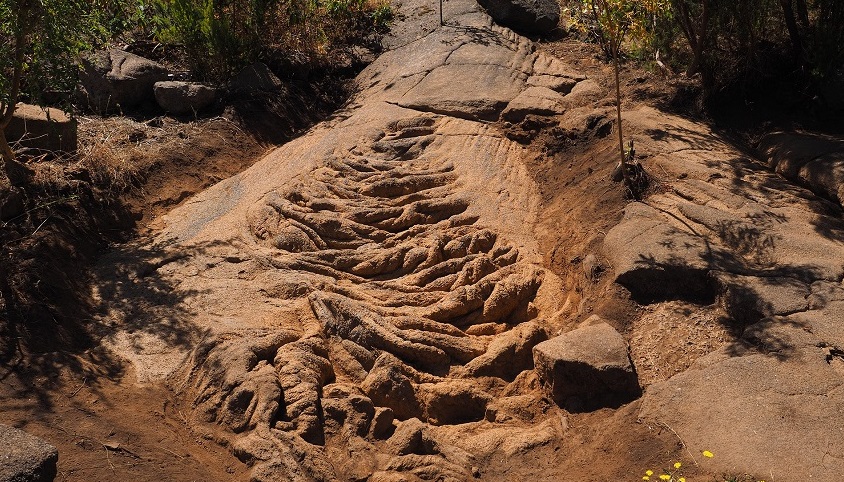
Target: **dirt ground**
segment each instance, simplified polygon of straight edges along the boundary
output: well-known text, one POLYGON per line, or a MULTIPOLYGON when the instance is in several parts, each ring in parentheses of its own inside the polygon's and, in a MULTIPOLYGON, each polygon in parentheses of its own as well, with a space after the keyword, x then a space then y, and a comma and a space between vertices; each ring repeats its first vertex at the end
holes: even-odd
MULTIPOLYGON (((54 349, 71 339, 73 349, 40 353, 37 347, 19 345, 8 352, 0 369, 0 421, 28 431, 55 445, 60 452, 58 480, 141 481, 247 480, 249 471, 228 449, 195 435, 171 393, 158 383, 138 385, 132 370, 98 345, 90 332, 53 317, 55 326, 43 322, 38 329, 67 333, 44 346, 54 349)), ((527 164, 544 200, 544 218, 555 220, 539 242, 546 266, 559 276, 574 295, 567 301, 579 307, 583 319, 594 313, 616 321, 622 334, 637 333, 632 354, 643 384, 663 380, 688 367, 693 360, 735 336, 716 322, 714 311, 680 302, 640 306, 598 270, 590 281, 583 276, 582 253, 597 252, 603 234, 620 219, 624 202, 620 185, 608 182, 617 145, 599 121, 588 136, 568 139, 563 132, 528 123, 497 126, 529 147, 535 155, 527 164), (684 330, 676 325, 677 314, 684 316, 695 310, 695 324, 684 330), (691 348, 685 341, 706 336, 691 348)), ((47 225, 41 237, 19 237, 33 246, 30 259, 48 248, 44 233, 64 233, 65 242, 72 243, 77 235, 90 244, 68 262, 55 262, 37 276, 72 278, 53 287, 56 292, 71 290, 71 296, 49 298, 40 315, 61 312, 82 318, 93 303, 73 297, 84 296, 87 279, 84 266, 108 250, 109 244, 155 234, 161 227, 160 217, 195 193, 250 166, 272 146, 265 137, 251 133, 243 120, 223 117, 187 122, 164 118, 141 121, 126 119, 82 119, 81 129, 89 144, 109 137, 112 160, 144 165, 127 179, 125 192, 95 194, 88 205, 84 194, 73 200, 80 206, 54 215, 65 224, 47 225), (81 232, 65 228, 74 224, 91 227, 81 232), (98 203, 108 216, 89 208, 98 203)), ((515 467, 506 460, 487 461, 491 480, 509 480, 557 473, 559 480, 639 480, 638 469, 655 468, 685 456, 683 444, 670 428, 637 423, 637 402, 616 411, 608 410, 570 416, 564 423, 575 429, 572 439, 561 440, 530 453, 535 460, 515 467), (566 453, 564 466, 549 466, 552 453, 566 453)), ((625 107, 650 104, 680 111, 694 105, 693 81, 625 67, 622 78, 625 107)), ((598 58, 595 47, 564 39, 541 46, 604 85, 610 85, 610 67, 598 58)), ((46 212, 32 222, 52 216, 46 212)), ((649 189, 661 189, 658 180, 649 189)))

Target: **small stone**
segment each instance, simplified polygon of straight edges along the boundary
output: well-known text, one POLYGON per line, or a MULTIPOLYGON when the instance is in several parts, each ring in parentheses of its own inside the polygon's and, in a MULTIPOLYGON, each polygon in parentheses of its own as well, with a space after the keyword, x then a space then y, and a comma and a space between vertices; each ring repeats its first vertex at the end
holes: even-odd
POLYGON ((600 276, 604 269, 597 257, 593 254, 589 254, 583 259, 582 266, 584 274, 589 280, 594 282, 599 280, 600 276))

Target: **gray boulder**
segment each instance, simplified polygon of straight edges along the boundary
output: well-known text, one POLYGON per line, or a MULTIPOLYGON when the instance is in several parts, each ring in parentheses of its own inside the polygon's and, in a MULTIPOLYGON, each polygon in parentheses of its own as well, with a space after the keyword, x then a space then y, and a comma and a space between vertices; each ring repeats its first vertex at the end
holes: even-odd
POLYGON ((163 65, 148 59, 117 49, 96 52, 83 59, 82 64, 83 68, 80 78, 89 106, 94 110, 102 113, 118 109, 130 109, 153 97, 153 87, 156 82, 168 80, 168 70, 163 65))
POLYGON ((606 407, 617 407, 638 397, 641 393, 637 376, 629 357, 626 343, 621 335, 607 323, 598 320, 593 324, 579 328, 536 345, 533 350, 535 367, 543 386, 558 405, 572 412, 590 411, 606 407))
POLYGON ((13 117, 5 130, 6 139, 11 143, 18 143, 21 147, 42 150, 72 152, 77 149, 77 135, 78 127, 77 122, 62 111, 57 109, 19 103, 16 107, 13 117))
POLYGON ((58 452, 56 448, 36 437, 15 428, 0 424, 0 482, 48 482, 54 480, 57 473, 58 452))
POLYGON ((211 87, 195 82, 173 81, 162 81, 154 83, 154 94, 158 105, 168 112, 176 115, 193 113, 201 110, 214 103, 217 98, 217 90, 211 87))
POLYGON ((480 4, 486 9, 495 22, 527 35, 540 35, 548 33, 558 25, 560 18, 560 4, 555 0, 479 0, 480 4))

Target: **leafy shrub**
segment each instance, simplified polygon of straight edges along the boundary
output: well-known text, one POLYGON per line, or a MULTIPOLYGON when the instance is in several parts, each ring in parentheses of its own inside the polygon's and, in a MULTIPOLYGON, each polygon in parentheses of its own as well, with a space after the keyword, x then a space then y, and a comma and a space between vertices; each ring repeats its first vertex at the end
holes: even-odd
POLYGON ((155 0, 155 21, 160 41, 182 44, 195 75, 206 80, 224 80, 246 65, 262 58, 287 55, 293 52, 305 53, 310 58, 347 45, 364 44, 371 34, 384 28, 392 18, 392 10, 387 3, 371 3, 366 0, 155 0))

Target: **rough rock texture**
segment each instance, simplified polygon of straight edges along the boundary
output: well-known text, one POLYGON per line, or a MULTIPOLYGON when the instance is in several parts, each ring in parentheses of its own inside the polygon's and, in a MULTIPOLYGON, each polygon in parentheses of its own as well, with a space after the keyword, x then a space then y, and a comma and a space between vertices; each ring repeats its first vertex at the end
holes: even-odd
POLYGON ((606 322, 599 321, 587 325, 538 344, 533 349, 534 363, 540 379, 547 388, 552 399, 561 406, 571 411, 593 410, 608 406, 616 407, 638 397, 641 392, 636 374, 629 357, 626 343, 623 337, 606 322))
POLYGON ((778 132, 765 136, 759 143, 758 150, 771 168, 785 177, 805 185, 815 193, 844 205, 844 140, 816 134, 778 132))
POLYGON ((217 92, 214 88, 195 82, 171 81, 163 81, 154 83, 154 93, 157 104, 168 112, 174 114, 185 114, 194 113, 207 107, 213 103, 217 97, 217 92))
POLYGON ((55 151, 74 152, 77 147, 77 134, 78 126, 76 120, 72 119, 63 111, 53 108, 48 108, 22 103, 18 103, 11 121, 5 130, 5 136, 10 144, 18 143, 20 147, 49 151, 55 151))
POLYGON ((540 86, 530 86, 509 103, 502 113, 502 118, 512 122, 520 122, 529 114, 550 116, 565 113, 564 100, 564 96, 548 87, 540 86))
POLYGON ((707 463, 713 472, 747 472, 778 480, 832 480, 840 474, 844 452, 840 415, 844 409, 844 374, 841 300, 844 295, 844 228, 840 210, 746 158, 710 132, 676 117, 646 109, 626 114, 631 135, 637 136, 637 152, 648 159, 648 168, 665 174, 667 188, 627 207, 622 221, 607 234, 604 249, 618 280, 637 298, 646 302, 665 300, 717 301, 724 313, 720 322, 743 336, 696 360, 689 370, 645 388, 640 415, 645 422, 669 425, 693 453, 708 449, 717 455, 707 463), (663 135, 667 132, 685 132, 683 136, 663 135))
MULTIPOLYGON (((715 452, 711 473, 750 472, 778 481, 833 480, 841 473, 841 372, 844 235, 840 208, 789 182, 735 150, 705 126, 643 107, 626 113, 625 123, 648 172, 658 173, 659 187, 639 203, 629 203, 616 224, 581 253, 542 252, 548 237, 582 226, 553 226, 543 205, 553 193, 541 193, 525 163, 534 155, 499 130, 504 111, 530 87, 561 95, 564 112, 542 118, 562 136, 612 145, 611 104, 602 99, 604 89, 509 30, 498 27, 469 0, 445 2, 447 25, 440 28, 437 13, 421 0, 404 4, 406 18, 384 42, 388 50, 357 77, 358 93, 333 118, 272 153, 246 171, 198 195, 170 213, 158 238, 109 254, 103 262, 111 291, 102 290, 104 343, 132 362, 139 381, 167 379, 193 429, 225 446, 251 467, 253 480, 463 481, 486 477, 484 470, 517 460, 548 460, 544 470, 563 459, 588 466, 596 453, 555 451, 560 441, 592 440, 591 450, 604 439, 626 464, 637 452, 609 435, 602 439, 568 425, 604 417, 614 423, 644 421, 637 427, 670 427, 692 454, 705 449, 715 452), (571 415, 544 399, 532 354, 534 346, 573 327, 572 312, 589 312, 576 290, 601 286, 610 299, 619 291, 615 280, 641 304, 612 298, 601 309, 622 311, 637 372, 649 370, 641 400, 615 410, 571 415), (672 371, 656 372, 643 351, 658 344, 667 329, 675 331, 674 346, 653 351, 690 359, 672 363, 672 371), (545 269, 548 257, 564 260, 566 275, 582 282, 568 293, 555 273, 545 269), (132 303, 143 296, 144 310, 132 303)), ((578 333, 600 330, 589 322, 578 333)))
POLYGON ((55 448, 42 440, 23 431, 4 425, 0 424, 0 482, 49 482, 53 481, 57 473, 58 452, 55 448))
POLYGON ((111 49, 94 53, 83 59, 80 78, 89 107, 97 112, 106 112, 121 109, 131 109, 145 101, 153 99, 153 87, 156 82, 167 80, 169 71, 163 66, 154 61, 117 49, 111 49))
POLYGON ((472 29, 439 28, 419 36, 410 35, 417 23, 385 42, 392 47, 358 76, 359 92, 337 116, 277 150, 246 171, 207 190, 165 217, 168 226, 150 246, 147 266, 129 272, 121 287, 143 291, 152 286, 173 286, 166 300, 144 313, 110 314, 119 320, 106 342, 134 363, 142 381, 164 377, 187 404, 186 416, 204 433, 228 445, 241 460, 253 466, 253 480, 360 480, 372 475, 370 480, 470 480, 480 459, 523 452, 560 436, 562 427, 556 415, 501 403, 490 405, 499 398, 523 396, 540 406, 534 385, 525 385, 523 373, 533 368, 532 347, 560 329, 560 279, 541 267, 542 258, 532 231, 540 198, 521 160, 525 150, 489 124, 526 88, 529 78, 558 79, 561 92, 586 78, 533 49, 530 41, 494 24, 472 1, 449 2, 450 18, 472 29), (456 436, 455 427, 473 426, 487 436, 456 436), (512 430, 487 430, 488 417, 514 426, 512 430), (539 425, 515 429, 526 420, 539 425))
POLYGON ((557 27, 560 19, 560 4, 555 0, 480 0, 479 2, 497 23, 511 28, 523 34, 530 35, 540 35, 545 34, 557 27))

